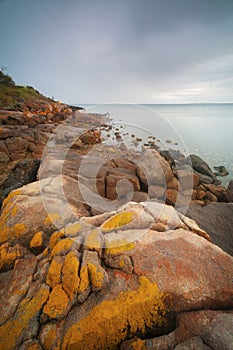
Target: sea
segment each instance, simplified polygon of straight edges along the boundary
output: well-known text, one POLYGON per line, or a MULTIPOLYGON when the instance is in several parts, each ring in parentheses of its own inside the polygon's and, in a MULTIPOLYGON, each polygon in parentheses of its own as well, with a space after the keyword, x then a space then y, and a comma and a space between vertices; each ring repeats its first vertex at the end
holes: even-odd
MULTIPOLYGON (((225 166, 229 173, 229 175, 219 178, 224 186, 228 185, 229 181, 233 179, 233 103, 221 104, 143 104, 118 104, 88 104, 81 105, 87 112, 105 114, 110 117, 114 127, 111 135, 105 135, 105 139, 111 138, 108 142, 116 142, 114 135, 115 132, 120 133, 125 144, 140 149, 143 145, 152 140, 162 149, 169 150, 169 149, 178 150, 186 156, 193 154, 198 155, 209 164, 213 171, 215 166, 225 166)), ((123 141, 118 136, 117 143, 123 141)))

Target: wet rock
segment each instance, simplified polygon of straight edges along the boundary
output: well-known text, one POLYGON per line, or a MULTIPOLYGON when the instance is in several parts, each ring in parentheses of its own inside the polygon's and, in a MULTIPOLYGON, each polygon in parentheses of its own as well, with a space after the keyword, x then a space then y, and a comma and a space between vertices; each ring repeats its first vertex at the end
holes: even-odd
POLYGON ((217 171, 213 173, 216 175, 217 176, 227 176, 229 173, 225 167, 226 166, 216 166, 213 168, 217 171))

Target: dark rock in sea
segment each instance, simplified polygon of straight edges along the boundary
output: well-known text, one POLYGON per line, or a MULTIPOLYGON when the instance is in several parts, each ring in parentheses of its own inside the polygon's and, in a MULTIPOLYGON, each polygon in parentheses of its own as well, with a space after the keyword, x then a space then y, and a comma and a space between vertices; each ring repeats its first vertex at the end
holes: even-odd
POLYGON ((215 166, 214 169, 218 171, 213 173, 217 176, 225 176, 229 175, 229 173, 225 167, 223 166, 215 166))
POLYGON ((233 180, 231 180, 228 186, 227 191, 227 196, 228 202, 233 202, 233 180))
POLYGON ((193 167, 193 169, 198 173, 200 180, 200 182, 205 183, 209 183, 220 184, 221 182, 217 179, 215 174, 214 174, 209 166, 203 159, 198 156, 194 155, 190 155, 189 157, 185 159, 183 163, 190 162, 190 159, 193 167))
POLYGON ((162 155, 163 159, 164 158, 170 163, 168 164, 174 165, 176 161, 181 161, 185 158, 183 154, 178 150, 168 149, 170 150, 162 150, 158 152, 162 155))
POLYGON ((211 238, 211 241, 217 245, 229 254, 233 255, 233 203, 213 203, 204 207, 198 206, 193 206, 188 209, 187 216, 196 221, 199 226, 204 230, 208 232, 211 238))

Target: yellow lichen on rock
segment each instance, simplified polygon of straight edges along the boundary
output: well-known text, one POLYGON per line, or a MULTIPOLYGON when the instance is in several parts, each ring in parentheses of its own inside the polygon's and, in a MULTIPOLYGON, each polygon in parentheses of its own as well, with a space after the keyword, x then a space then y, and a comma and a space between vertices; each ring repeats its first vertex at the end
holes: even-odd
POLYGON ((12 226, 8 226, 5 222, 2 226, 0 222, 0 243, 4 243, 8 241, 11 242, 16 241, 14 240, 18 239, 25 234, 27 230, 25 225, 21 223, 22 224, 17 224, 11 227, 12 226))
POLYGON ((57 213, 48 213, 48 215, 44 220, 44 224, 47 225, 53 225, 54 223, 55 222, 59 220, 60 219, 60 215, 57 213))
POLYGON ((19 348, 18 340, 19 342, 21 333, 26 331, 30 326, 31 319, 38 316, 41 309, 44 304, 47 300, 49 296, 49 290, 43 287, 42 287, 31 300, 27 298, 23 299, 13 317, 3 325, 0 328, 0 350, 10 350, 14 349, 19 348))
POLYGON ((68 226, 65 227, 65 233, 66 235, 71 237, 75 237, 80 230, 81 228, 81 224, 79 223, 76 223, 72 224, 68 226))
POLYGON ((106 254, 119 254, 126 251, 129 251, 135 248, 135 243, 133 242, 128 242, 127 240, 123 239, 117 239, 115 240, 106 240, 105 243, 106 254))
POLYGON ((85 292, 88 288, 89 286, 89 282, 88 267, 85 265, 81 267, 80 273, 80 277, 79 292, 81 293, 85 292))
POLYGON ((52 234, 50 238, 49 245, 50 249, 52 250, 57 243, 60 237, 61 238, 65 236, 65 235, 63 230, 59 231, 57 231, 52 234))
POLYGON ((43 312, 46 315, 51 319, 60 319, 64 317, 67 313, 68 311, 68 307, 69 299, 66 293, 63 289, 61 284, 57 284, 59 285, 55 286, 50 295, 48 301, 44 307, 43 312))
POLYGON ((4 200, 2 206, 2 208, 5 208, 13 198, 17 196, 22 194, 22 191, 20 190, 14 190, 13 192, 12 190, 4 200))
POLYGON ((51 258, 55 256, 55 255, 59 255, 62 251, 68 250, 73 244, 74 242, 73 240, 69 238, 66 238, 62 240, 56 243, 56 244, 52 250, 51 254, 51 258))
POLYGON ((61 276, 62 264, 55 256, 51 263, 47 274, 46 284, 53 288, 57 285, 61 283, 61 276))
POLYGON ((60 350, 61 348, 61 335, 59 331, 60 331, 61 323, 51 323, 53 322, 45 324, 42 328, 42 331, 40 331, 39 338, 39 340, 41 345, 44 350, 60 350))
POLYGON ((79 261, 77 258, 76 254, 72 251, 66 255, 65 261, 62 269, 62 273, 63 277, 62 280, 63 288, 68 295, 71 300, 77 292, 79 287, 80 281, 80 279, 78 275, 79 267, 79 261))
POLYGON ((50 325, 46 325, 46 332, 44 336, 43 337, 42 344, 44 349, 47 350, 51 350, 54 343, 56 339, 57 335, 57 333, 55 327, 57 327, 53 324, 48 324, 50 325))
POLYGON ((95 229, 90 232, 89 232, 85 238, 85 242, 84 243, 86 247, 90 250, 94 250, 92 249, 99 251, 102 247, 101 248, 101 243, 100 236, 97 230, 95 229))
POLYGON ((12 224, 12 220, 15 216, 18 210, 18 208, 15 201, 14 200, 17 195, 21 194, 21 191, 12 191, 4 201, 2 207, 2 211, 0 219, 0 243, 4 243, 8 241, 12 242, 19 238, 26 232, 26 228, 24 224, 20 223, 14 225, 12 224))
POLYGON ((0 271, 9 269, 12 266, 16 259, 20 258, 23 256, 19 249, 16 247, 9 247, 9 244, 5 244, 1 246, 0 247, 0 271))
POLYGON ((167 313, 169 309, 167 302, 169 298, 169 294, 160 291, 155 283, 150 282, 147 278, 142 276, 139 280, 139 288, 133 291, 123 292, 114 300, 106 300, 101 303, 92 309, 86 317, 71 326, 65 335, 62 347, 63 350, 88 349, 100 349, 115 348, 129 336, 128 331, 132 335, 138 332, 144 334, 147 328, 167 326, 167 313))
POLYGON ((92 288, 95 291, 101 290, 103 288, 104 278, 105 277, 103 273, 95 264, 87 263, 90 280, 91 280, 92 288))
POLYGON ((44 232, 40 231, 36 233, 33 237, 30 242, 30 246, 31 250, 33 248, 37 248, 42 247, 43 241, 43 233, 44 232))
POLYGON ((130 211, 125 211, 116 214, 104 222, 101 226, 103 232, 107 232, 111 231, 115 229, 121 228, 121 227, 126 225, 130 223, 133 219, 134 215, 134 213, 130 211))

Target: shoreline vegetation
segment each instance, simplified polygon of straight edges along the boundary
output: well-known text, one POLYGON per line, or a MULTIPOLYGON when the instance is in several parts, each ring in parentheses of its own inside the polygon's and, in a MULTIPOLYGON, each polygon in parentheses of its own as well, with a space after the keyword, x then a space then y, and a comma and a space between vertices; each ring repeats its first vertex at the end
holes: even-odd
MULTIPOLYGON (((179 151, 161 149, 152 134, 146 141, 136 135, 128 135, 132 141, 130 148, 124 141, 124 128, 110 120, 108 115, 89 113, 81 108, 64 104, 45 97, 31 87, 17 87, 11 78, 0 72, 0 199, 1 204, 0 227, 0 350, 21 350, 110 349, 131 350, 203 348, 207 347, 213 350, 231 349, 233 318, 233 281, 233 180, 226 189, 205 161, 196 155, 186 157, 179 151), (142 150, 138 151, 137 143, 143 144, 142 150)), ((217 176, 226 173, 226 169, 218 167, 217 176)))

